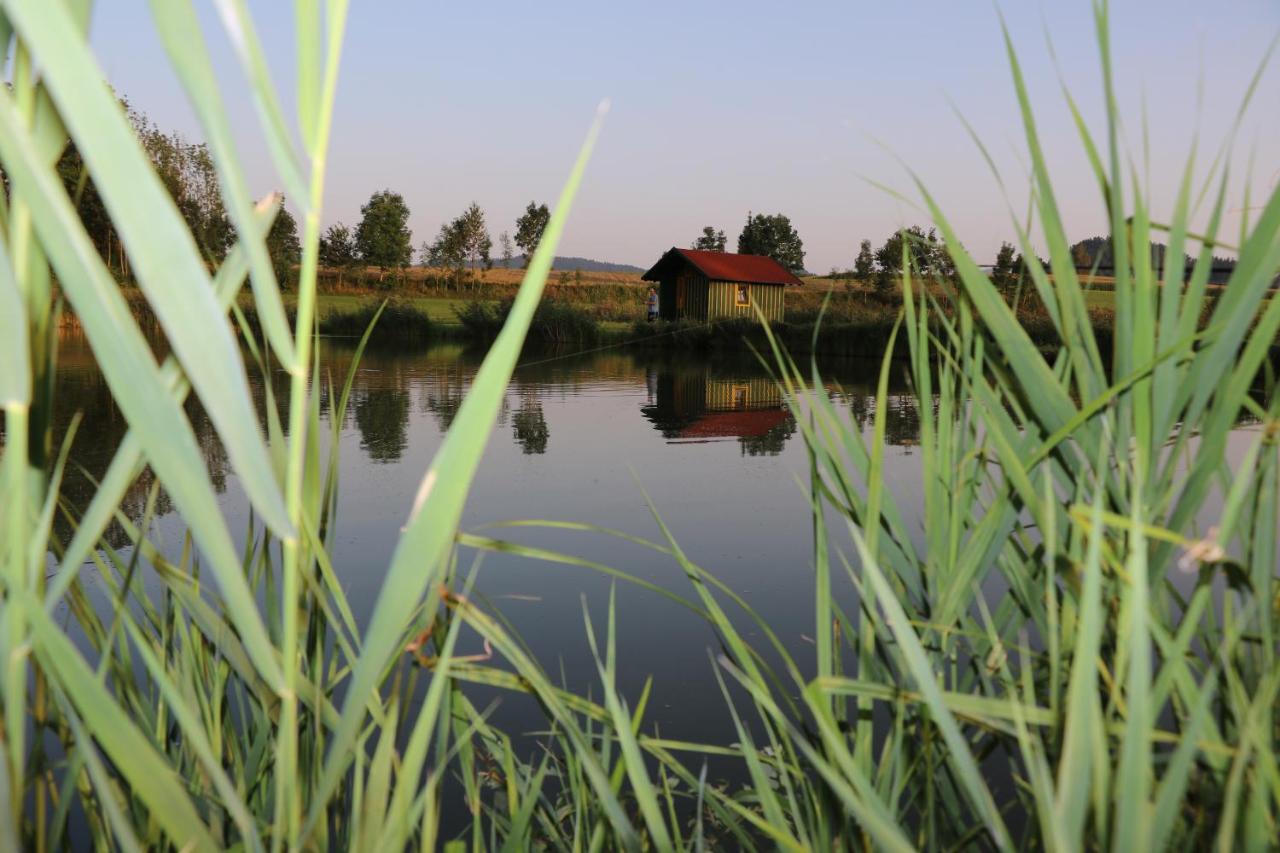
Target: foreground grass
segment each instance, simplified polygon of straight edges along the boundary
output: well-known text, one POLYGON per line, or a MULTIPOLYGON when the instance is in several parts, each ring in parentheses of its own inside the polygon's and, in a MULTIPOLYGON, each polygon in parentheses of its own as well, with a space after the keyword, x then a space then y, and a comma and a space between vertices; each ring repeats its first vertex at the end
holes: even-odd
MULTIPOLYGON (((564 534, 613 534, 669 558, 688 584, 661 589, 610 566, 457 529, 463 504, 540 298, 596 130, 588 137, 527 276, 410 508, 368 621, 356 622, 333 559, 341 431, 352 380, 316 375, 317 246, 328 131, 347 4, 298 3, 298 147, 264 73, 266 59, 238 3, 225 16, 291 202, 301 206, 304 251, 292 320, 263 246, 280 198, 249 202, 194 8, 182 2, 152 4, 156 26, 206 133, 240 243, 212 278, 108 89, 99 84, 85 36, 89 4, 0 0, 3 43, 15 40, 13 87, 0 87, 0 162, 12 188, 0 208, 0 399, 5 415, 0 497, 1 693, 0 849, 61 850, 87 834, 98 848, 195 850, 483 848, 636 849, 1262 849, 1274 844, 1280 810, 1277 537, 1280 401, 1267 358, 1280 326, 1280 301, 1266 299, 1280 264, 1280 192, 1273 192, 1240 244, 1238 264, 1205 323, 1205 288, 1227 192, 1221 171, 1182 177, 1167 236, 1172 257, 1188 249, 1200 258, 1189 281, 1163 285, 1126 247, 1151 241, 1151 214, 1122 164, 1105 3, 1095 9, 1105 73, 1106 139, 1080 134, 1102 189, 1117 252, 1114 336, 1100 340, 1073 267, 1014 52, 1010 60, 1027 132, 1036 220, 1054 268, 1030 282, 1061 345, 1046 355, 959 242, 948 218, 918 186, 960 275, 953 292, 921 287, 908 270, 885 352, 870 435, 835 407, 817 370, 766 344, 808 450, 813 552, 783 567, 813 591, 812 645, 796 656, 732 589, 689 557, 661 523, 656 542, 563 521, 539 522, 564 534), (599 682, 588 694, 568 693, 495 612, 472 599, 473 549, 501 551, 612 576, 699 616, 718 637, 706 670, 724 692, 724 736, 711 743, 672 742, 645 722, 648 694, 618 691, 614 607, 583 616, 599 682), (85 512, 74 514, 59 492, 73 437, 51 435, 56 337, 55 274, 130 428, 85 512), (78 145, 133 260, 142 293, 171 350, 158 362, 52 171, 64 126, 78 145), (888 380, 902 338, 921 428, 919 449, 924 530, 913 530, 883 474, 888 380), (247 530, 231 531, 182 406, 190 393, 205 409, 254 513, 247 530), (534 750, 522 749, 473 702, 474 686, 534 696, 547 721, 534 750), (161 485, 189 531, 180 551, 166 555, 150 536, 161 485), (146 466, 156 482, 140 518, 122 513, 122 496, 146 466), (1211 199, 1203 238, 1190 239, 1191 198, 1211 199), (271 377, 261 418, 247 389, 249 369, 271 377), (710 761, 734 768, 740 784, 708 784, 710 761), (253 289, 253 326, 235 302, 246 278, 253 289), (102 534, 114 520, 132 546, 117 551, 102 534), (229 312, 250 348, 244 356, 221 317, 229 312), (484 654, 457 654, 459 639, 479 636, 484 654), (59 512, 76 531, 67 541, 51 533, 59 512), (856 594, 852 610, 838 606, 837 584, 856 594)), ((1032 255, 1031 236, 1015 223, 1022 253, 1032 255)))

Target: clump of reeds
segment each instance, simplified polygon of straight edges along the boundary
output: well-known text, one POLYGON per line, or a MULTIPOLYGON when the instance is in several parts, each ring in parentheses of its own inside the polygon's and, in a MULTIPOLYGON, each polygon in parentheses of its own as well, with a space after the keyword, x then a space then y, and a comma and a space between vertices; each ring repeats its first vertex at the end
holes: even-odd
POLYGON ((251 203, 196 14, 186 2, 152 3, 157 29, 202 124, 240 242, 212 277, 94 65, 85 33, 91 4, 3 0, 0 43, 12 50, 12 86, 0 88, 0 161, 11 190, 0 203, 0 399, 5 419, 0 498, 0 698, 0 849, 62 849, 87 832, 99 846, 129 849, 429 849, 440 846, 445 785, 461 787, 466 827, 456 841, 473 847, 862 849, 1265 847, 1274 843, 1280 792, 1277 752, 1277 397, 1266 359, 1280 326, 1280 301, 1268 297, 1280 262, 1280 191, 1231 248, 1222 234, 1226 178, 1210 172, 1206 227, 1190 231, 1198 187, 1188 167, 1166 226, 1156 226, 1119 146, 1105 4, 1097 8, 1108 119, 1104 144, 1080 130, 1111 218, 1117 267, 1114 335, 1106 352, 1088 318, 1014 52, 1009 52, 1027 133, 1039 234, 1052 264, 1030 281, 1062 346, 1047 357, 959 243, 947 218, 920 186, 959 273, 953 292, 923 291, 907 271, 901 325, 890 330, 870 435, 836 409, 817 372, 771 350, 811 461, 812 556, 814 648, 796 657, 738 595, 685 553, 663 525, 656 543, 690 581, 688 596, 581 559, 456 531, 469 485, 530 325, 591 141, 579 159, 528 273, 411 508, 370 618, 357 623, 331 557, 341 426, 354 372, 335 388, 314 373, 316 250, 331 111, 346 10, 343 0, 298 3, 297 141, 285 119, 244 2, 227 0, 222 19, 251 84, 281 183, 305 223, 296 319, 286 315, 263 243, 279 199, 251 203), (702 615, 721 640, 707 671, 725 688, 725 738, 710 745, 667 741, 645 724, 648 691, 626 698, 618 691, 613 599, 603 622, 583 614, 600 681, 589 697, 566 692, 493 613, 470 599, 457 543, 603 571, 702 615), (85 511, 73 514, 58 491, 76 437, 50 435, 56 334, 53 275, 79 318, 129 430, 85 511), (54 164, 62 126, 76 143, 108 207, 171 354, 158 363, 119 290, 88 242, 54 164), (904 336, 919 419, 924 531, 914 531, 884 478, 886 400, 895 342, 904 336), (254 524, 233 538, 182 405, 190 393, 204 406, 254 511, 254 524), (550 723, 539 751, 525 755, 468 698, 471 683, 534 694, 550 723), (180 554, 164 554, 148 537, 161 486, 190 531, 180 554), (1174 257, 1198 255, 1192 275, 1158 280, 1140 252, 1158 228, 1174 257), (247 276, 260 329, 245 335, 247 358, 224 323, 247 276), (246 367, 289 377, 286 401, 267 383, 263 428, 249 393, 246 367), (156 477, 142 519, 121 513, 122 498, 145 465, 156 477), (1225 247, 1239 254, 1231 279, 1205 309, 1208 266, 1225 247), (739 766, 743 786, 708 784, 706 758, 739 766), (462 628, 481 634, 492 654, 455 655, 462 628), (1227 461, 1227 439, 1246 415, 1260 426, 1238 434, 1240 458, 1227 461), (121 552, 102 536, 113 522, 133 543, 121 552), (855 611, 836 605, 837 583, 857 592, 855 611), (66 540, 52 536, 58 513, 76 531, 66 540))

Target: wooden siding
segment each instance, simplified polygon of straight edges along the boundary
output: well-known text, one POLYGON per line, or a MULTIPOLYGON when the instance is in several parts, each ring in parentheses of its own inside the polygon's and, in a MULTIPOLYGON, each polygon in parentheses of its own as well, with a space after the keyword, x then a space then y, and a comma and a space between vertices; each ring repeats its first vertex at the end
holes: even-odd
POLYGON ((700 273, 686 269, 660 283, 659 292, 660 317, 665 320, 688 319, 702 321, 738 318, 756 319, 755 306, 759 308, 769 322, 781 322, 784 314, 784 285, 744 284, 748 288, 750 304, 741 306, 736 303, 736 289, 740 283, 719 281, 708 282, 700 273))
POLYGON ((704 321, 709 318, 707 314, 708 298, 708 284, 705 278, 695 271, 684 269, 671 278, 662 280, 660 290, 660 315, 663 320, 691 319, 704 321))
POLYGON ((746 410, 781 407, 783 403, 782 393, 777 384, 769 378, 736 379, 716 378, 707 378, 705 395, 706 409, 711 411, 746 410))
POLYGON ((740 283, 715 281, 709 284, 709 301, 707 319, 712 320, 741 317, 751 319, 756 319, 755 307, 758 307, 768 321, 777 322, 783 319, 784 285, 746 284, 742 286, 748 287, 749 305, 738 305, 736 299, 736 290, 740 283))

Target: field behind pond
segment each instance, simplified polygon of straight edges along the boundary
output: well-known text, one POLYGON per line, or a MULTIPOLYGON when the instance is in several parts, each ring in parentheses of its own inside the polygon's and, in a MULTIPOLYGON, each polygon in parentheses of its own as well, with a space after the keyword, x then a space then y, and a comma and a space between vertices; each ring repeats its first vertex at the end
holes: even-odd
MULTIPOLYGON (((513 299, 525 270, 497 268, 466 273, 463 279, 454 279, 442 270, 413 267, 396 274, 388 273, 379 282, 377 269, 339 273, 333 270, 321 270, 318 308, 322 317, 331 313, 355 313, 386 299, 412 306, 438 324, 459 325, 457 312, 473 301, 492 302, 513 299)), ((605 331, 618 330, 645 318, 645 297, 651 284, 643 280, 640 273, 557 271, 547 280, 546 299, 575 305, 603 325, 605 331)), ((830 276, 801 276, 803 285, 786 291, 786 321, 791 322, 812 322, 829 296, 828 316, 832 321, 893 322, 902 305, 899 287, 889 292, 879 291, 869 282, 830 276)), ((1114 278, 1081 276, 1087 306, 1109 313, 1114 303, 1114 278)))

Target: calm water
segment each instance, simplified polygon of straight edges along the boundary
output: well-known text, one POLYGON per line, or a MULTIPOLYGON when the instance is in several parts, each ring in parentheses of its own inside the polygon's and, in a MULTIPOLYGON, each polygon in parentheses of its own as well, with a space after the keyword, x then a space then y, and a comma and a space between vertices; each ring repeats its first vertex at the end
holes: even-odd
MULTIPOLYGON (((466 531, 514 519, 570 519, 660 540, 645 493, 690 558, 728 583, 765 617, 806 668, 812 663, 813 604, 811 526, 805 495, 808 465, 801 437, 754 356, 692 358, 613 350, 584 356, 528 355, 510 386, 462 520, 466 531)), ((426 349, 369 351, 362 360, 341 434, 341 490, 333 557, 358 619, 367 619, 418 484, 469 386, 481 356, 456 345, 426 349)), ((620 687, 634 698, 650 674, 655 682, 649 717, 670 737, 722 740, 729 721, 707 656, 715 650, 715 635, 692 614, 654 594, 622 582, 617 587, 620 687)), ((595 677, 583 624, 583 599, 602 630, 611 580, 589 570, 504 555, 484 554, 476 591, 509 618, 544 665, 577 689, 588 690, 595 677)), ((74 461, 100 476, 125 429, 84 343, 69 339, 61 352, 57 394, 64 423, 75 410, 84 416, 73 451, 74 461)), ((607 564, 693 598, 693 591, 673 559, 604 535, 526 529, 487 532, 607 564)), ((887 479, 907 507, 916 506, 915 410, 899 386, 890 399, 887 479)), ((869 431, 876 363, 832 360, 822 368, 842 406, 869 431)), ((191 416, 217 482, 232 531, 249 524, 245 500, 202 413, 192 405, 191 416)), ((531 700, 504 693, 495 719, 517 732, 543 723, 531 700)), ((325 342, 322 364, 340 383, 353 356, 346 342, 325 342)), ((167 549, 177 551, 183 535, 180 521, 166 511, 154 528, 167 549)), ((83 504, 91 493, 90 481, 77 475, 66 484, 73 502, 83 504)), ((147 496, 142 486, 129 495, 127 512, 139 518, 147 496)), ((464 549, 460 562, 466 568, 477 555, 464 549)))

